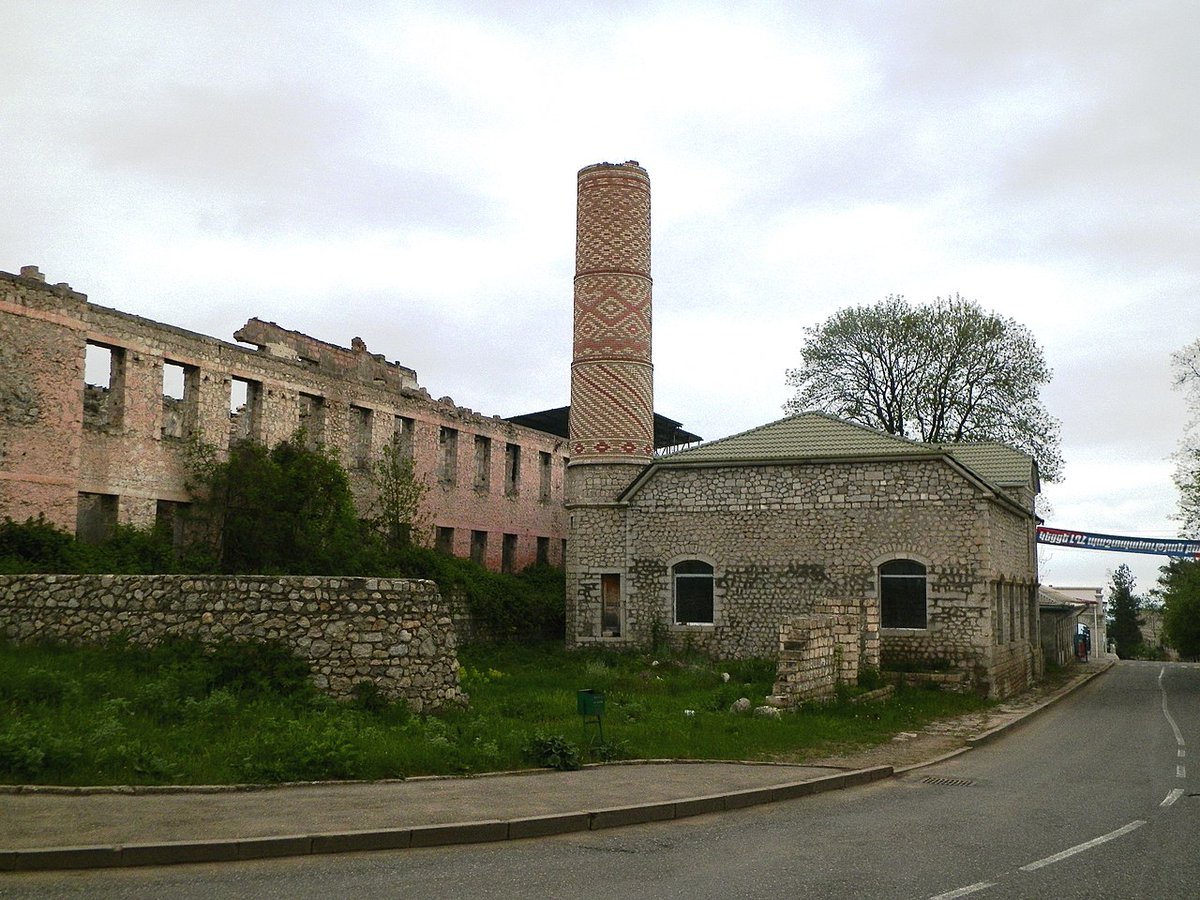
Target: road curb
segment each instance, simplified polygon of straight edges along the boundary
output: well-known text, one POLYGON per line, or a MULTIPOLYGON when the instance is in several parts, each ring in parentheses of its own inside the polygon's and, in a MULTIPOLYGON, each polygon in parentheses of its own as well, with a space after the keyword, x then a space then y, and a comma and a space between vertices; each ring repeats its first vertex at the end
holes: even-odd
POLYGON ((969 738, 965 742, 968 748, 985 745, 1019 727, 1038 715, 1048 708, 1085 685, 1100 675, 1106 673, 1116 664, 1116 660, 1107 660, 1104 667, 1077 677, 1047 699, 1019 717, 969 738))
POLYGON ((12 850, 0 850, 0 871, 36 871, 124 867, 242 860, 506 841, 684 818, 788 800, 856 786, 892 777, 894 773, 892 766, 879 766, 770 786, 653 803, 499 820, 492 820, 357 831, 235 839, 12 850))

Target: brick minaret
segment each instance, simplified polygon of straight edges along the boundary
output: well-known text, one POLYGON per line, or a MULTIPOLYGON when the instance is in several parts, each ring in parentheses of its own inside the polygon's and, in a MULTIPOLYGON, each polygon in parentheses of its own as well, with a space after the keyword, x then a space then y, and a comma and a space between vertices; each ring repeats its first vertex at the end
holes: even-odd
POLYGON ((649 461, 653 453, 653 372, 651 353, 650 186, 646 170, 633 161, 620 164, 599 163, 578 171, 578 188, 570 429, 570 467, 603 464, 603 476, 596 468, 584 479, 575 471, 567 502, 607 501, 610 490, 623 488, 649 461))

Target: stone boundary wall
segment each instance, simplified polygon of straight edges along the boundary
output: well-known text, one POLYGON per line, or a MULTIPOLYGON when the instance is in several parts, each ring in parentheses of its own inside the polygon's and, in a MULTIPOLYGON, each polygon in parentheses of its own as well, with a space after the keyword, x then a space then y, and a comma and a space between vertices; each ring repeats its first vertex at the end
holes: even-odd
POLYGON ((17 642, 46 639, 75 644, 98 643, 122 633, 138 643, 152 644, 169 635, 195 637, 207 643, 219 640, 279 640, 291 646, 312 668, 314 685, 337 698, 352 696, 355 683, 371 680, 386 697, 403 700, 416 712, 467 702, 459 684, 455 628, 451 613, 433 581, 397 579, 296 576, 222 576, 24 575, 0 577, 0 635, 17 642))
POLYGON ((859 631, 856 617, 841 615, 813 615, 788 618, 779 625, 779 654, 777 680, 768 703, 775 706, 793 707, 807 701, 829 699, 835 695, 837 683, 856 684, 859 665, 859 631))

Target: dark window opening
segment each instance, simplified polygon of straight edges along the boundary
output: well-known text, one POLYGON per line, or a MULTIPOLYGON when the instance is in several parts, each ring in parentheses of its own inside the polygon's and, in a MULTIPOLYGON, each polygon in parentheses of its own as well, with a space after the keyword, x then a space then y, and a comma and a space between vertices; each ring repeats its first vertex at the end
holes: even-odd
POLYGON ((185 530, 185 519, 188 503, 161 499, 156 501, 155 529, 170 539, 172 548, 178 551, 184 546, 186 537, 185 530))
POLYGON ((488 437, 476 435, 474 439, 474 491, 485 494, 490 491, 491 441, 488 437))
POLYGON ((114 495, 84 492, 79 492, 78 497, 76 531, 77 538, 83 543, 94 544, 102 543, 112 537, 117 524, 118 510, 118 496, 114 495))
POLYGON ((487 545, 488 535, 486 531, 473 530, 471 534, 471 540, 470 559, 475 563, 481 566, 486 565, 487 553, 487 545))
POLYGON ((520 487, 520 446, 515 444, 507 443, 505 447, 505 495, 510 496, 518 496, 520 487))
POLYGON ((351 443, 351 463, 353 468, 364 470, 370 467, 372 449, 373 411, 368 408, 350 405, 351 443))
POLYGON ((435 541, 435 549, 439 552, 443 553, 447 555, 452 555, 454 551, 454 533, 455 529, 451 527, 443 527, 439 526, 436 530, 435 541))
POLYGON ((619 637, 621 633, 621 575, 614 573, 608 573, 600 575, 601 599, 601 635, 605 637, 619 637))
POLYGON ((897 559, 882 564, 879 569, 880 589, 881 623, 882 628, 898 628, 923 629, 927 627, 927 578, 926 567, 917 561, 909 559, 897 559))
POLYGON ((455 485, 457 478, 457 452, 458 434, 457 430, 442 426, 439 431, 439 451, 440 455, 439 468, 439 483, 448 486, 455 485))
POLYGON ((539 452, 540 483, 539 488, 539 500, 544 503, 550 501, 552 497, 552 479, 553 459, 550 453, 544 452, 539 452))
POLYGON ((518 535, 505 533, 503 537, 502 554, 502 561, 501 568, 503 572, 512 574, 515 570, 518 545, 518 535))
POLYGON ((322 396, 300 393, 298 398, 299 406, 299 427, 303 431, 307 446, 314 449, 320 447, 325 441, 325 419, 326 411, 325 400, 322 396))
POLYGON ((688 560, 676 564, 673 568, 675 624, 714 624, 714 571, 712 566, 700 560, 688 560))
POLYGON ((550 561, 549 555, 550 553, 550 537, 538 536, 537 541, 536 560, 538 565, 549 565, 550 561))
POLYGON ((394 419, 393 430, 393 444, 399 457, 403 459, 412 459, 414 455, 414 435, 415 423, 412 418, 396 415, 394 419))

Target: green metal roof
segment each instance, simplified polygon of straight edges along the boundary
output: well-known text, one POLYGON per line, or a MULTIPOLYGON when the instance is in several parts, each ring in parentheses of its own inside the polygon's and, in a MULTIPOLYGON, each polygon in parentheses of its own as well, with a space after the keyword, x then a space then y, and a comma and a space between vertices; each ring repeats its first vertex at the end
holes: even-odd
POLYGON ((945 445, 918 442, 894 436, 820 412, 805 412, 687 450, 660 457, 661 464, 705 464, 930 456, 948 455, 982 479, 996 486, 1031 485, 1034 478, 1033 459, 1021 451, 996 443, 945 445))

